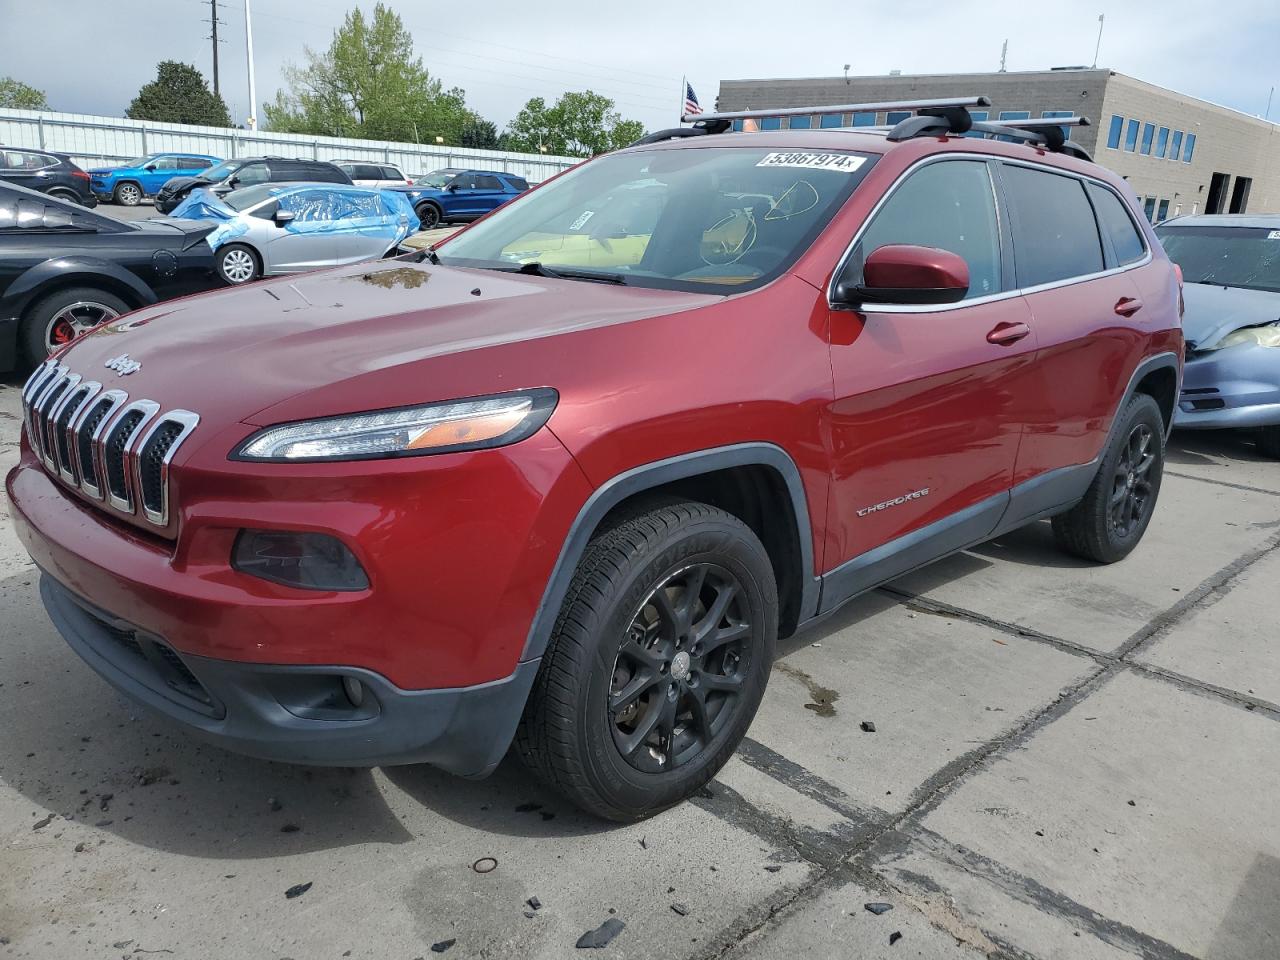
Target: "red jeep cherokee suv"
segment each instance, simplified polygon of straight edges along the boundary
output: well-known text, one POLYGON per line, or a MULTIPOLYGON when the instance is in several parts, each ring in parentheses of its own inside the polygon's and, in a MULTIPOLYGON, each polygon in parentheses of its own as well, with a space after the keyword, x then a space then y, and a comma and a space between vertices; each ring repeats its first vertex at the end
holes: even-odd
POLYGON ((1091 163, 1055 127, 972 124, 964 106, 977 100, 929 104, 894 129, 729 133, 726 114, 582 164, 420 256, 268 282, 145 308, 82 337, 34 372, 24 391, 25 443, 7 482, 18 533, 42 573, 41 592, 51 618, 74 650, 120 691, 220 745, 260 757, 314 764, 361 765, 427 762, 473 778, 490 772, 512 744, 539 775, 588 810, 616 820, 640 817, 682 800, 714 775, 745 734, 764 692, 777 639, 903 572, 1045 517, 1066 550, 1103 563, 1120 559, 1141 539, 1155 506, 1182 358, 1178 279, 1122 179, 1091 163))

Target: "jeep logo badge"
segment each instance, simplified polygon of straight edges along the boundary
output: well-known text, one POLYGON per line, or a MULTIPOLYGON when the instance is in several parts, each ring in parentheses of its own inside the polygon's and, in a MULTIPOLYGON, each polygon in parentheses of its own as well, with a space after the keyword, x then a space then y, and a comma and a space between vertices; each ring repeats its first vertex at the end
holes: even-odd
POLYGON ((121 377, 129 375, 139 370, 141 366, 140 362, 131 359, 127 353, 105 361, 104 367, 115 371, 121 377))

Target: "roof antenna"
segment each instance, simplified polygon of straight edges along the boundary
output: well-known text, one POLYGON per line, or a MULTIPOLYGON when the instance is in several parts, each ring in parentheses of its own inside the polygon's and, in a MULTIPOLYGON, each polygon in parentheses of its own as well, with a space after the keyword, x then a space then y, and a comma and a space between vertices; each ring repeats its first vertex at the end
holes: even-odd
POLYGON ((1002 46, 1002 51, 1000 61, 999 73, 1006 72, 1006 60, 1007 56, 1008 40, 1005 39, 1002 46))

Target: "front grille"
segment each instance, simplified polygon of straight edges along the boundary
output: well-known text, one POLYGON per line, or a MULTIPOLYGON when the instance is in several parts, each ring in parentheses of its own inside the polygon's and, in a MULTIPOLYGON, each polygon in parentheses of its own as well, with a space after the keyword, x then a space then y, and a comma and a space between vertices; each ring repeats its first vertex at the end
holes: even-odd
POLYGON ((23 417, 29 442, 49 473, 97 500, 105 500, 110 509, 128 515, 138 515, 158 527, 168 527, 170 518, 169 465, 177 449, 199 422, 198 416, 184 409, 162 412, 158 403, 144 399, 130 401, 127 393, 119 389, 102 390, 102 384, 83 379, 52 359, 36 369, 23 389, 23 417))

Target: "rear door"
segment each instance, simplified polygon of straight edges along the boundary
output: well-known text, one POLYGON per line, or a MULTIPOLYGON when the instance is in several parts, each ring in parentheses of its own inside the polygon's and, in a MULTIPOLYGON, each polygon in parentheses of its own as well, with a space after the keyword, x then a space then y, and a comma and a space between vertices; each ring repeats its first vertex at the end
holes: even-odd
POLYGON ((482 175, 476 178, 476 185, 477 189, 475 193, 477 212, 486 213, 494 209, 511 197, 505 186, 498 177, 490 175, 482 175))
POLYGON ((925 162, 897 182, 857 236, 840 278, 857 284, 866 255, 887 244, 911 244, 948 250, 961 256, 969 267, 970 285, 966 299, 946 306, 868 305, 861 311, 833 310, 829 316, 834 397, 828 416, 832 466, 831 513, 825 559, 832 590, 823 592, 823 607, 874 583, 984 538, 994 529, 1006 505, 1024 421, 1023 406, 1031 375, 1035 346, 1026 305, 1013 285, 1010 245, 994 181, 994 167, 984 159, 951 157, 925 162))
POLYGON ((1015 473, 1015 483, 1022 483, 1063 468, 1090 463, 1099 455, 1119 401, 1144 350, 1146 338, 1128 317, 1141 320, 1142 305, 1130 269, 1146 261, 1150 254, 1119 197, 1106 185, 1044 167, 1003 162, 1000 171, 1013 229, 1017 283, 1026 298, 1038 344, 1033 388, 1023 397, 1027 426, 1015 473), (1110 239, 1105 247, 1094 204, 1118 230, 1126 220, 1133 234, 1118 253, 1110 239))

